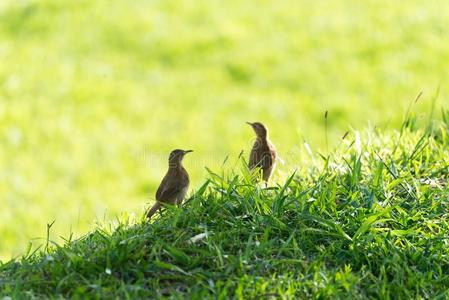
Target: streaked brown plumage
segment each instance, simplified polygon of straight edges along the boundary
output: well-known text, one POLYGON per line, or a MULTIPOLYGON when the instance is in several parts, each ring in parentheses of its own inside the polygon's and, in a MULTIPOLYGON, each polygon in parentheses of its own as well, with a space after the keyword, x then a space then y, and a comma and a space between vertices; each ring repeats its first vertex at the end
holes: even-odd
POLYGON ((270 141, 268 137, 268 130, 262 123, 258 122, 253 123, 247 122, 247 124, 251 125, 256 134, 257 137, 250 154, 249 163, 249 168, 252 170, 256 168, 260 168, 262 172, 262 177, 264 181, 268 181, 275 167, 277 154, 274 145, 270 141))
POLYGON ((172 151, 169 157, 169 168, 160 185, 156 193, 156 202, 146 215, 150 219, 155 214, 157 210, 161 208, 161 203, 166 203, 180 206, 187 192, 190 182, 189 176, 182 163, 185 154, 192 152, 192 150, 183 150, 177 149, 172 151))

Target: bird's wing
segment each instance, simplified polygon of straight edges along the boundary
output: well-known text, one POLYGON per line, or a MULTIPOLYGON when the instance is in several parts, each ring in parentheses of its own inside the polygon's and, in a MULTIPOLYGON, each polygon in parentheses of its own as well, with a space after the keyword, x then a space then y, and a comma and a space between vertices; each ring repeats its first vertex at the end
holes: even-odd
POLYGON ((156 196, 156 200, 162 202, 171 203, 175 203, 177 199, 177 195, 184 189, 186 185, 180 180, 168 180, 166 175, 161 183, 161 184, 157 191, 156 196))
POLYGON ((249 159, 249 164, 248 164, 250 169, 257 167, 258 162, 258 158, 257 151, 255 147, 254 145, 251 151, 249 159))
POLYGON ((264 147, 260 157, 256 158, 258 159, 258 166, 259 166, 263 169, 268 169, 272 168, 276 161, 276 151, 275 146, 268 142, 266 146, 267 147, 264 147))
POLYGON ((161 196, 164 190, 168 180, 168 174, 166 174, 160 184, 156 193, 156 200, 161 200, 161 196))
POLYGON ((262 169, 267 169, 272 168, 273 165, 275 161, 275 154, 274 154, 271 152, 265 152, 262 157, 261 160, 260 164, 262 169))

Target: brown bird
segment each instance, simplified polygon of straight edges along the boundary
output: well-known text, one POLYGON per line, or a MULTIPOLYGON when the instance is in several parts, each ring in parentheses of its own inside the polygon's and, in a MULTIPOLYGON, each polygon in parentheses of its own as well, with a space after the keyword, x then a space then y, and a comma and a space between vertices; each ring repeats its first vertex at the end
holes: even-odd
POLYGON ((256 134, 257 138, 254 144, 250 154, 249 163, 249 168, 252 170, 258 168, 262 171, 262 177, 264 181, 268 181, 275 167, 277 154, 274 145, 270 141, 268 137, 268 129, 264 125, 259 122, 247 122, 247 124, 251 125, 256 134))
POLYGON ((189 176, 182 163, 185 154, 192 152, 194 150, 184 150, 176 149, 171 152, 169 158, 169 168, 160 185, 156 193, 156 202, 147 214, 147 218, 151 219, 151 218, 162 205, 161 203, 167 203, 173 205, 181 205, 187 192, 190 182, 189 176))

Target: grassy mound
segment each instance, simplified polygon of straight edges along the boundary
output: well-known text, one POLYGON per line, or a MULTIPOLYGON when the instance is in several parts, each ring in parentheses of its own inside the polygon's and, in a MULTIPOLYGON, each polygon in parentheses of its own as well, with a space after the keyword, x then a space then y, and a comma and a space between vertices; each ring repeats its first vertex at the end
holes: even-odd
POLYGON ((448 219, 449 201, 448 177, 449 143, 447 122, 427 130, 413 130, 414 122, 406 122, 401 131, 385 135, 370 131, 360 137, 358 133, 347 136, 334 154, 322 157, 321 161, 298 170, 284 184, 273 187, 254 185, 245 169, 238 175, 221 175, 210 172, 210 178, 199 188, 182 209, 169 208, 153 223, 124 221, 113 229, 100 228, 78 240, 68 240, 64 246, 53 245, 0 266, 0 295, 14 297, 63 297, 140 298, 144 297, 243 298, 350 298, 419 298, 448 297, 449 275, 449 223, 448 219))

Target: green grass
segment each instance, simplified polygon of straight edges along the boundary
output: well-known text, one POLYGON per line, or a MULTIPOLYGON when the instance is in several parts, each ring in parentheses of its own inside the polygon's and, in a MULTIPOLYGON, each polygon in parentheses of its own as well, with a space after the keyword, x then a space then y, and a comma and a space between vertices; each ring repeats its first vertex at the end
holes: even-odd
POLYGON ((1 0, 0 5, 0 237, 0 257, 4 260, 23 253, 30 239, 37 245, 44 241, 46 224, 55 220, 51 233, 52 240, 61 242, 59 236, 80 235, 95 227, 94 222, 112 221, 123 212, 140 216, 151 201, 166 167, 166 156, 174 148, 191 148, 196 150, 186 163, 193 180, 192 188, 200 186, 206 174, 204 167, 218 169, 227 156, 235 157, 243 150, 248 151, 254 135, 244 121, 264 121, 269 127, 281 157, 289 163, 279 168, 274 181, 282 183, 295 168, 310 160, 299 155, 304 139, 315 149, 325 149, 324 112, 329 111, 329 146, 333 148, 348 129, 365 127, 392 128, 399 126, 408 103, 422 90, 423 96, 416 111, 427 111, 436 89, 441 86, 440 99, 448 100, 449 69, 445 64, 449 59, 449 43, 446 30, 449 17, 449 2, 412 0, 404 2, 386 0, 372 1, 335 0, 325 1, 259 1, 255 4, 240 1, 56 0, 1 0))
POLYGON ((236 158, 229 158, 221 171, 210 170, 207 181, 197 189, 182 208, 169 208, 153 223, 121 217, 118 223, 100 227, 79 239, 68 239, 64 245, 50 243, 41 249, 31 250, 20 259, 3 264, 0 268, 0 296, 18 297, 117 298, 129 299, 161 297, 202 299, 207 298, 230 299, 280 298, 287 299, 325 298, 354 299, 444 299, 449 297, 449 250, 447 243, 449 236, 448 208, 449 204, 449 112, 443 112, 443 121, 431 120, 426 127, 416 125, 416 118, 410 113, 400 131, 385 132, 377 130, 350 133, 333 152, 325 156, 316 155, 314 163, 304 164, 284 182, 270 187, 254 185, 244 163, 236 158))

